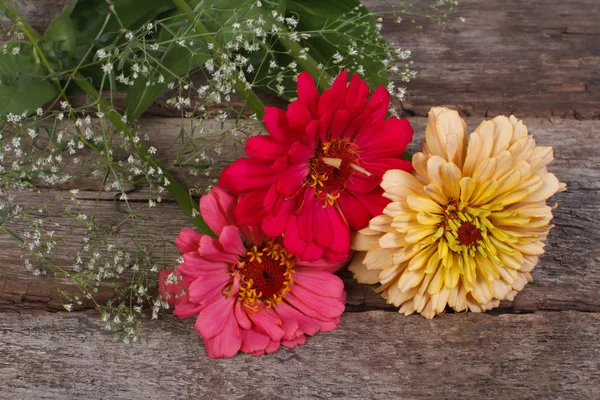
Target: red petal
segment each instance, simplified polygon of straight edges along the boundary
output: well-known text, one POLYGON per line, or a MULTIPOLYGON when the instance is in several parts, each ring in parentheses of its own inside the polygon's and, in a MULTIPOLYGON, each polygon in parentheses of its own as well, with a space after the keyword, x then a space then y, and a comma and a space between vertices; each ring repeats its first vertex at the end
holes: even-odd
POLYGON ((368 211, 349 191, 344 191, 338 199, 338 203, 343 214, 348 224, 353 231, 358 231, 368 226, 371 216, 368 211))
POLYGON ((385 116, 387 114, 390 100, 390 95, 385 86, 381 85, 372 95, 367 105, 367 109, 372 115, 371 121, 376 122, 383 119, 385 116))
POLYGON ((305 72, 300 73, 298 77, 297 88, 299 101, 305 103, 312 115, 313 119, 317 119, 317 106, 319 95, 316 86, 312 77, 310 74, 304 71, 305 72))
POLYGON ((409 142, 412 140, 413 130, 409 123, 406 119, 398 119, 394 117, 384 120, 366 129, 361 130, 355 141, 356 145, 361 148, 361 158, 366 160, 369 159, 376 159, 394 157, 399 157, 404 151, 409 142))
POLYGON ((250 157, 265 160, 275 160, 286 156, 289 148, 289 144, 278 141, 270 136, 255 136, 247 139, 245 150, 246 154, 250 157))
POLYGON ((224 169, 220 176, 219 185, 221 187, 227 189, 236 195, 242 195, 252 190, 263 188, 272 184, 275 180, 276 176, 274 175, 270 164, 264 161, 250 158, 240 158, 231 165, 224 169))
POLYGON ((337 139, 341 137, 350 120, 350 114, 345 110, 338 110, 335 114, 332 120, 330 129, 331 135, 331 140, 337 139))
POLYGON ((251 226, 260 223, 267 214, 267 212, 263 206, 268 189, 266 188, 252 191, 246 195, 241 197, 237 206, 235 209, 235 217, 240 225, 251 226))
POLYGON ((312 202, 309 206, 313 206, 313 225, 316 229, 315 230, 315 241, 320 247, 327 248, 331 246, 333 242, 333 235, 337 233, 333 231, 330 221, 327 214, 328 214, 327 208, 334 209, 330 205, 325 208, 321 207, 321 201, 317 200, 312 202))
POLYGON ((276 141, 286 143, 290 143, 296 141, 298 138, 296 134, 289 128, 285 111, 275 107, 265 107, 265 114, 263 118, 264 124, 267 130, 276 141))
POLYGON ((289 219, 285 230, 284 241, 284 245, 287 251, 293 254, 298 255, 302 254, 306 248, 307 242, 300 237, 299 234, 298 222, 297 219, 300 218, 293 215, 289 219))

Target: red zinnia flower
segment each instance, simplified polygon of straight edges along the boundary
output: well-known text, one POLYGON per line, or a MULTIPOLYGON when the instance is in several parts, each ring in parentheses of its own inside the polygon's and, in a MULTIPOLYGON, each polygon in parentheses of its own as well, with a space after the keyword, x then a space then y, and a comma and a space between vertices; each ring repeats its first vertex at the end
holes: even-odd
POLYGON ((271 107, 265 107, 264 123, 270 135, 253 137, 248 140, 245 151, 250 158, 238 159, 221 174, 219 185, 242 197, 235 213, 240 223, 250 225, 261 223, 265 234, 275 237, 284 234, 284 244, 287 250, 306 260, 317 260, 324 256, 333 262, 346 258, 349 251, 349 229, 358 230, 365 228, 372 217, 380 214, 388 201, 381 196, 382 190, 379 185, 385 172, 390 169, 411 170, 411 162, 399 158, 412 138, 413 131, 406 119, 391 118, 385 119, 391 94, 381 85, 370 98, 368 85, 355 74, 348 86, 348 74, 345 70, 337 77, 332 86, 320 96, 310 75, 304 71, 298 78, 298 100, 289 104, 287 111, 271 107))

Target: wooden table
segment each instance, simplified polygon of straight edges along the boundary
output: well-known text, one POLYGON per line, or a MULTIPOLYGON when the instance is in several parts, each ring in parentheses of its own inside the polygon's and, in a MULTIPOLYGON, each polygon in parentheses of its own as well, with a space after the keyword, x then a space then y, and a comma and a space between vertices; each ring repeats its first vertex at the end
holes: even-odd
MULTIPOLYGON (((0 398, 12 399, 69 398, 104 399, 225 398, 287 398, 467 398, 600 399, 600 133, 596 119, 600 118, 600 3, 596 0, 557 1, 461 1, 460 12, 467 21, 443 33, 428 25, 422 33, 409 24, 395 25, 384 34, 404 47, 411 47, 419 77, 408 85, 410 95, 402 106, 417 132, 413 152, 424 135, 425 113, 431 105, 447 105, 461 110, 472 130, 483 117, 513 113, 523 119, 540 144, 555 146, 555 158, 550 168, 569 189, 549 200, 559 204, 545 254, 533 273, 535 280, 512 302, 503 302, 499 308, 487 314, 446 314, 429 321, 419 316, 403 317, 372 292, 374 288, 355 284, 347 272, 342 272, 348 294, 347 310, 338 329, 309 339, 306 345, 259 358, 241 355, 229 360, 208 360, 191 320, 182 321, 168 315, 146 323, 146 345, 127 346, 114 341, 92 309, 65 313, 56 287, 72 290, 68 283, 31 275, 22 265, 17 247, 8 239, 0 236, 0 398)), ((162 132, 149 140, 156 148, 179 131, 180 120, 171 118, 159 102, 142 122, 148 132, 162 132)), ((146 218, 173 236, 190 221, 168 198, 146 218)), ((60 5, 31 0, 27 16, 41 29, 60 5)), ((112 200, 101 203, 107 218, 116 211, 112 200)), ((96 192, 80 194, 84 206, 96 192)), ((368 1, 372 8, 382 7, 377 0, 368 1)), ((40 200, 32 195, 28 200, 33 203, 40 200)), ((43 196, 57 194, 48 189, 43 196)), ((231 161, 225 154, 222 165, 231 161)))

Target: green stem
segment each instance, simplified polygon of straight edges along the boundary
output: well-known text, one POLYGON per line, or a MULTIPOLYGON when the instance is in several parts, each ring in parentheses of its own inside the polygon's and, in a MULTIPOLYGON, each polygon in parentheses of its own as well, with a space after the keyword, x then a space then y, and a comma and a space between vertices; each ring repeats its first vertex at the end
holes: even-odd
MULTIPOLYGON (((161 168, 165 177, 171 182, 166 187, 171 196, 175 199, 186 213, 191 216, 199 230, 203 233, 215 236, 199 213, 198 206, 189 193, 173 175, 169 170, 160 166, 158 159, 149 153, 147 146, 140 141, 135 145, 135 149, 138 155, 143 161, 152 165, 156 168, 161 168)), ((99 112, 104 112, 107 116, 115 128, 123 132, 126 137, 130 139, 134 138, 135 134, 123 120, 121 115, 101 98, 101 95, 91 83, 81 73, 77 72, 73 76, 74 82, 89 96, 97 102, 99 112)), ((21 28, 36 50, 43 61, 48 72, 52 74, 52 70, 47 60, 38 43, 43 38, 33 27, 21 18, 17 9, 7 5, 4 0, 0 0, 0 9, 6 9, 6 16, 21 28)), ((59 93, 64 94, 59 82, 59 93)))
MULTIPOLYGON (((302 58, 298 56, 302 54, 303 48, 300 43, 292 40, 284 35, 279 35, 279 42, 288 50, 290 54, 297 62, 303 70, 308 72, 316 81, 317 87, 323 91, 330 87, 333 78, 321 67, 318 64, 310 55, 305 53, 302 58)), ((284 27, 283 32, 288 34, 288 32, 284 27)))

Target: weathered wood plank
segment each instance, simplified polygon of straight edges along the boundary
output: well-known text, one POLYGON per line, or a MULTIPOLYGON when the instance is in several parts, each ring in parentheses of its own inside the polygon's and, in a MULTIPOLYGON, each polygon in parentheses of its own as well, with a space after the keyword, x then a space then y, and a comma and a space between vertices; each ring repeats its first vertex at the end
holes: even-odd
POLYGON ((393 312, 344 313, 339 329, 329 333, 319 333, 304 345, 291 350, 282 349, 272 355, 260 358, 240 355, 228 360, 208 360, 191 320, 181 322, 171 317, 148 323, 146 333, 147 345, 126 346, 114 341, 95 316, 84 313, 32 314, 4 314, 0 322, 0 378, 3 398, 36 399, 132 399, 196 398, 227 399, 291 399, 440 398, 451 399, 474 398, 499 399, 591 399, 600 397, 600 313, 540 312, 522 315, 448 314, 429 321, 418 316, 404 317, 393 312))
MULTIPOLYGON (((458 14, 465 17, 466 23, 455 22, 452 30, 440 32, 432 22, 426 23, 423 30, 416 29, 407 22, 397 25, 389 24, 383 36, 402 47, 413 49, 413 59, 418 75, 407 87, 409 94, 403 105, 408 113, 424 116, 432 105, 441 104, 454 105, 467 115, 486 116, 513 113, 523 116, 591 118, 600 118, 600 28, 597 23, 600 12, 600 3, 596 0, 577 0, 566 2, 558 0, 538 0, 525 2, 518 0, 466 0, 459 3, 458 14)), ((368 0, 364 3, 371 9, 387 10, 387 6, 381 0, 368 0)), ((431 3, 423 2, 421 11, 427 12, 425 5, 431 3)))
MULTIPOLYGON (((559 0, 538 0, 525 2, 518 0, 465 0, 460 2, 458 15, 466 17, 466 23, 455 22, 452 30, 440 31, 432 21, 419 20, 424 29, 417 29, 405 15, 405 22, 397 25, 390 16, 384 26, 384 37, 401 47, 413 49, 414 68, 418 71, 417 78, 407 85, 409 94, 403 106, 406 115, 424 116, 432 105, 456 105, 465 115, 490 116, 514 112, 522 116, 541 117, 559 116, 580 119, 600 119, 600 29, 597 23, 600 5, 596 0, 577 0, 566 2, 559 0)), ((53 16, 58 14, 66 0, 51 2, 43 0, 29 0, 22 15, 42 33, 53 16)), ((148 115, 174 115, 162 97, 148 111, 148 115)), ((381 0, 365 0, 365 4, 374 11, 389 11, 389 4, 381 0)), ((423 6, 414 11, 428 13, 426 6, 433 2, 423 2, 423 6)), ((124 106, 124 97, 117 95, 116 106, 124 106)))
MULTIPOLYGON (((550 168, 560 179, 568 184, 568 191, 557 195, 553 200, 559 203, 554 222, 556 226, 551 233, 547 250, 533 274, 535 281, 516 297, 515 302, 504 302, 501 307, 518 312, 536 310, 567 310, 600 311, 599 283, 600 279, 600 232, 597 228, 600 222, 600 138, 597 125, 592 121, 530 119, 525 121, 540 144, 555 146, 555 159, 550 168)), ((29 309, 62 309, 62 301, 56 290, 57 286, 70 292, 77 291, 68 282, 34 276, 24 268, 17 246, 8 237, 0 236, 0 243, 3 249, 0 253, 0 310, 29 309)), ((129 193, 129 198, 141 201, 131 203, 134 209, 146 222, 146 231, 142 233, 142 239, 150 241, 160 234, 169 239, 174 238, 182 227, 190 225, 188 218, 168 197, 156 208, 149 209, 144 200, 147 196, 143 188, 129 193)), ((348 273, 344 272, 349 307, 354 310, 389 308, 371 287, 356 284, 348 273)), ((143 125, 151 134, 151 144, 160 149, 165 148, 179 132, 181 120, 177 119, 148 119, 143 125)), ((98 207, 98 215, 106 225, 122 217, 123 202, 114 201, 115 193, 105 193, 98 207)), ((61 225, 55 229, 58 236, 74 230, 74 220, 58 210, 46 215, 61 225)), ((83 245, 76 233, 74 240, 66 244, 64 254, 57 259, 64 266, 72 265, 74 252, 83 245)), ((23 192, 22 197, 26 205, 33 206, 63 192, 46 190, 40 197, 23 192)), ((411 149, 415 152, 422 137, 426 120, 422 118, 411 118, 416 134, 411 149)), ((81 210, 89 213, 94 206, 95 192, 82 192, 79 196, 82 200, 81 210)), ((161 253, 159 261, 166 265, 176 260, 178 253, 173 245, 167 247, 166 260, 161 253)), ((232 148, 225 146, 217 170, 227 164, 231 158, 232 148)), ((193 183, 203 187, 211 182, 207 177, 187 177, 193 183)), ((106 301, 113 292, 105 288, 97 297, 99 301, 106 301)), ((474 129, 478 120, 468 119, 470 130, 474 129)), ((171 154, 162 157, 167 166, 173 159, 171 154)), ((14 230, 21 232, 26 228, 17 225, 14 230)), ((128 234, 123 227, 123 238, 128 234)))

